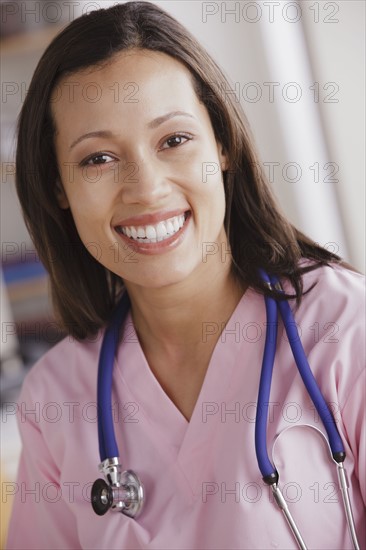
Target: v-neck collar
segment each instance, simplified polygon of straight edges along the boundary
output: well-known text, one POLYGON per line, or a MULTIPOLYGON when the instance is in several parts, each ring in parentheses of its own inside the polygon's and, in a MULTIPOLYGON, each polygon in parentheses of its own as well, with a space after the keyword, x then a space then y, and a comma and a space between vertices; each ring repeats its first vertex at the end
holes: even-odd
POLYGON ((234 368, 238 361, 243 363, 246 353, 243 347, 251 345, 242 336, 245 323, 253 323, 253 319, 260 323, 264 322, 264 299, 251 289, 247 289, 234 310, 215 346, 190 421, 188 421, 165 392, 150 368, 138 339, 130 311, 126 319, 123 342, 118 351, 116 362, 119 373, 151 427, 157 444, 177 460, 182 470, 188 473, 192 489, 196 484, 198 472, 194 464, 205 464, 199 456, 208 447, 207 443, 212 438, 221 414, 214 414, 208 423, 205 414, 217 409, 224 400, 229 386, 234 368))

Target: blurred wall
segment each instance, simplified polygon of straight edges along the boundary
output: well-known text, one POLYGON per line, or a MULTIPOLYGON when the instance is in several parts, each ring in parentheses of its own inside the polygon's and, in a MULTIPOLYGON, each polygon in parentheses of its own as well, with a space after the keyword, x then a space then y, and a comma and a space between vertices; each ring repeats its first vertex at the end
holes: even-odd
MULTIPOLYGON (((325 138, 331 156, 339 165, 339 183, 335 188, 347 237, 350 261, 362 271, 365 272, 365 65, 365 2, 350 0, 346 2, 331 3, 326 11, 328 19, 338 19, 338 24, 328 23, 326 17, 315 24, 309 9, 305 14, 304 23, 309 56, 316 81, 333 82, 340 88, 337 94, 338 103, 321 103, 321 114, 325 138)), ((322 8, 325 14, 325 2, 322 8)), ((330 88, 326 91, 331 92, 330 88)))

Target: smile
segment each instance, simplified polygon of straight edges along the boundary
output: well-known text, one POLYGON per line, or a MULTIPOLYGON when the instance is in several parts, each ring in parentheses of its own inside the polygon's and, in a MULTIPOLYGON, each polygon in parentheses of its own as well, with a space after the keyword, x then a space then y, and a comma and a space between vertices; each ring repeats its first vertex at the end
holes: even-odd
POLYGON ((116 226, 115 228, 117 232, 124 235, 132 241, 146 244, 151 243, 157 243, 168 239, 178 233, 183 226, 190 212, 185 212, 187 213, 172 217, 166 220, 159 221, 158 223, 141 226, 116 226))

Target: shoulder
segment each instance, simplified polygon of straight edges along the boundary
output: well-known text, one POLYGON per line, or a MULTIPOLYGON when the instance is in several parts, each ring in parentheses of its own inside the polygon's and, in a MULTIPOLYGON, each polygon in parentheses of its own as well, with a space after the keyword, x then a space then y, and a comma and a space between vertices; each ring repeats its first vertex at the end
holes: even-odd
POLYGON ((305 315, 310 314, 323 320, 325 315, 329 322, 340 320, 348 325, 353 323, 364 324, 365 318, 365 276, 359 273, 350 270, 338 264, 331 264, 328 266, 323 266, 308 272, 303 275, 303 285, 304 293, 299 310, 300 314, 305 315))
POLYGON ((26 375, 21 390, 20 399, 32 399, 37 401, 54 400, 59 401, 64 395, 66 399, 70 394, 81 393, 90 385, 95 386, 94 379, 96 382, 99 353, 104 331, 99 331, 94 338, 80 341, 68 336, 51 348, 34 364, 26 375))
MULTIPOLYGON (((335 293, 338 295, 342 295, 352 297, 364 295, 365 289, 365 276, 357 272, 351 270, 339 264, 334 263, 326 266, 322 266, 304 274, 303 278, 304 282, 304 288, 306 291, 306 286, 315 282, 317 283, 318 291, 328 294, 335 293)), ((302 265, 305 267, 306 263, 302 265)))
POLYGON ((333 265, 325 266, 308 273, 304 277, 304 287, 305 293, 314 283, 315 285, 303 298, 303 308, 312 310, 312 314, 327 323, 338 323, 339 330, 344 331, 358 331, 362 342, 364 340, 365 328, 365 277, 362 275, 334 263, 333 265))
POLYGON ((294 316, 299 329, 299 333, 307 356, 316 375, 324 387, 333 383, 335 389, 339 395, 343 394, 342 402, 344 402, 352 387, 363 375, 365 368, 365 277, 337 264, 327 265, 304 274, 303 279, 304 290, 305 294, 298 309, 294 308, 294 316))

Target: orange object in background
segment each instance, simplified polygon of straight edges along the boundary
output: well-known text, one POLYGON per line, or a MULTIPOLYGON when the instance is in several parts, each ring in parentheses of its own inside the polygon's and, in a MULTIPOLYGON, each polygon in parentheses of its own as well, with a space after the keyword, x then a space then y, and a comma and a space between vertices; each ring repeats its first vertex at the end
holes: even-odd
POLYGON ((9 487, 8 483, 13 483, 7 479, 5 469, 1 463, 1 470, 0 481, 1 485, 0 518, 0 549, 3 550, 5 546, 6 539, 8 526, 10 518, 13 497, 8 494, 9 487))

